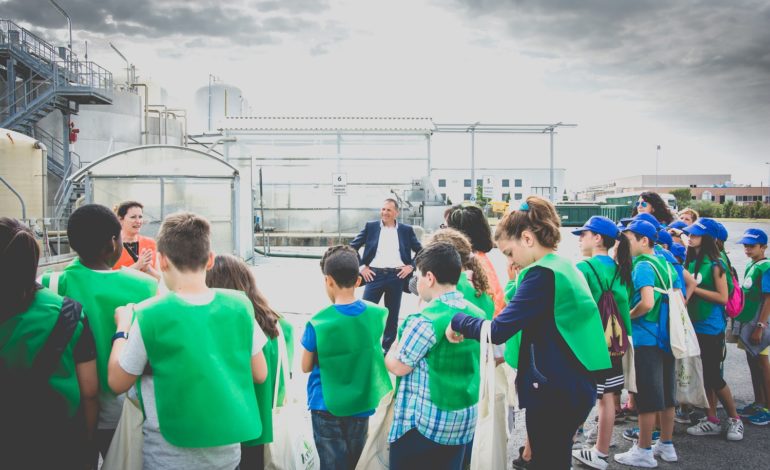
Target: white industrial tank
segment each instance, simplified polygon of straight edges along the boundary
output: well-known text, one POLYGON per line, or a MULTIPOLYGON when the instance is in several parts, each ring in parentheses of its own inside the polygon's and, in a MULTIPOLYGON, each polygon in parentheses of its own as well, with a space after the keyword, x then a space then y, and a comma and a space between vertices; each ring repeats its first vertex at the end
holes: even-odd
POLYGON ((193 133, 208 132, 216 131, 225 117, 240 117, 244 115, 245 103, 241 90, 238 87, 220 82, 216 82, 198 89, 195 95, 195 104, 194 119, 192 119, 193 133))

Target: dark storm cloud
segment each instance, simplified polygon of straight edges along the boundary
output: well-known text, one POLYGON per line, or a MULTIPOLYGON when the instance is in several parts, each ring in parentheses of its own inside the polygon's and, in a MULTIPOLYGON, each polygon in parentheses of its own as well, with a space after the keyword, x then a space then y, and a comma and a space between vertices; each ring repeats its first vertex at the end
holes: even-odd
MULTIPOLYGON (((326 4, 323 0, 309 0, 286 2, 288 7, 272 8, 269 4, 263 11, 272 10, 269 16, 228 3, 207 0, 195 2, 184 1, 120 0, 59 0, 60 5, 72 16, 74 29, 105 35, 123 35, 136 38, 157 39, 180 35, 195 37, 223 38, 238 44, 253 45, 278 43, 280 35, 296 33, 312 29, 315 24, 294 14, 300 11, 318 12, 324 9, 326 4)), ((65 19, 46 0, 7 0, 0 2, 0 10, 2 17, 30 23, 39 29, 60 29, 66 27, 65 19)))
POLYGON ((632 89, 640 94, 653 97, 674 109, 692 113, 694 117, 734 123, 753 122, 770 119, 770 33, 770 4, 767 0, 693 1, 636 0, 632 1, 603 0, 454 0, 471 23, 483 28, 491 20, 503 22, 504 34, 513 38, 522 53, 539 58, 553 58, 564 65, 564 72, 578 69, 592 77, 598 88, 615 87, 632 89))

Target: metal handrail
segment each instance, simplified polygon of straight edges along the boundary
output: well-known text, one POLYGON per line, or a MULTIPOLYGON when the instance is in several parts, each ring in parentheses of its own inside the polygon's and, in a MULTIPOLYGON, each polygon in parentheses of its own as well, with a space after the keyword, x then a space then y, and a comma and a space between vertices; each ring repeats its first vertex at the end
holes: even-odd
MULTIPOLYGON (((34 88, 30 89, 11 104, 10 104, 4 108, 0 109, 0 115, 8 115, 10 118, 10 110, 17 107, 21 107, 25 109, 21 111, 16 111, 16 113, 22 112, 34 104, 38 104, 36 102, 42 95, 39 90, 45 88, 46 93, 49 89, 55 92, 56 86, 48 81, 43 81, 35 86, 34 88)), ((28 79, 25 83, 33 81, 35 79, 28 79)))

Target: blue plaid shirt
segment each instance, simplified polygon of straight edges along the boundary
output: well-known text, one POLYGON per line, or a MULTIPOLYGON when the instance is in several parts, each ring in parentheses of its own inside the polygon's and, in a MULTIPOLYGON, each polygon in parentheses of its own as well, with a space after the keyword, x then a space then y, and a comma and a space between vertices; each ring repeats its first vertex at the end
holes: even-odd
MULTIPOLYGON (((389 435, 389 442, 394 442, 415 427, 423 436, 434 442, 444 445, 465 445, 473 439, 477 418, 477 405, 454 411, 440 410, 430 399, 429 370, 426 356, 437 342, 431 321, 419 315, 412 315, 406 319, 398 351, 398 359, 403 363, 413 368, 412 372, 402 377, 396 392, 393 423, 389 435)), ((454 291, 439 296, 440 301, 452 307, 463 308, 467 304, 461 293, 454 291)))

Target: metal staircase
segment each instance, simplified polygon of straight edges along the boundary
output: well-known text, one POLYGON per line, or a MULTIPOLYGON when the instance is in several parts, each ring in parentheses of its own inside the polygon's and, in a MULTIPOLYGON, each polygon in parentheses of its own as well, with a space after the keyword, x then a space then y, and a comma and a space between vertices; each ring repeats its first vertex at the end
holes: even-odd
POLYGON ((65 158, 65 144, 53 135, 39 127, 35 127, 33 131, 34 137, 45 145, 48 153, 48 172, 60 178, 60 184, 53 199, 52 214, 55 219, 66 219, 70 214, 77 199, 85 193, 82 185, 75 184, 68 178, 82 167, 80 155, 71 150, 69 161, 65 158))

